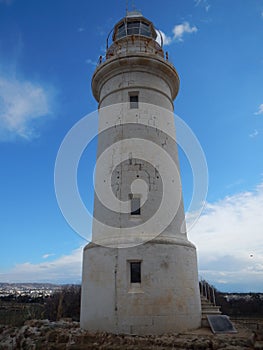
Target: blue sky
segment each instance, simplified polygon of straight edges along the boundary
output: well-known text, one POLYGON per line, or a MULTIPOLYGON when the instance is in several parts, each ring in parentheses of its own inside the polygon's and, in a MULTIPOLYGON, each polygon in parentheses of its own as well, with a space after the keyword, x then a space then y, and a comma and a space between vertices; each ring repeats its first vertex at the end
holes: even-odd
MULTIPOLYGON (((0 225, 1 240, 0 251, 0 281, 80 282, 81 254, 85 241, 72 230, 64 219, 57 204, 54 187, 54 166, 59 147, 66 134, 77 121, 97 108, 97 104, 92 95, 90 83, 99 55, 104 54, 106 38, 115 23, 125 15, 126 1, 110 1, 102 0, 98 3, 81 0, 0 0, 0 100, 1 198, 0 225)), ((138 1, 134 3, 164 34, 167 51, 179 74, 181 82, 180 91, 175 102, 175 112, 190 126, 202 145, 207 160, 209 175, 209 186, 206 208, 198 222, 189 232, 188 237, 198 246, 199 274, 223 291, 263 291, 263 157, 263 0, 186 0, 138 1)), ((92 175, 95 159, 96 142, 92 142, 85 153, 79 166, 79 182, 80 192, 87 207, 91 209, 93 200, 92 175)), ((187 212, 193 188, 191 169, 183 153, 180 153, 183 190, 187 212)))

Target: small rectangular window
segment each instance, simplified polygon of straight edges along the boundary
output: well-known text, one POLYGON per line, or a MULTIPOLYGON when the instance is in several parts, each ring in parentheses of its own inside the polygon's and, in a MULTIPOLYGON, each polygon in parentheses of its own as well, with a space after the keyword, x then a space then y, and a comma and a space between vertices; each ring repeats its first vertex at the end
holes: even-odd
POLYGON ((141 283, 141 262, 130 262, 130 282, 133 283, 141 283))
POLYGON ((138 108, 139 100, 138 94, 134 95, 130 95, 130 107, 131 109, 135 109, 138 108))
POLYGON ((140 203, 141 205, 140 197, 132 197, 131 200, 131 215, 141 215, 141 210, 140 205, 141 207, 140 203))

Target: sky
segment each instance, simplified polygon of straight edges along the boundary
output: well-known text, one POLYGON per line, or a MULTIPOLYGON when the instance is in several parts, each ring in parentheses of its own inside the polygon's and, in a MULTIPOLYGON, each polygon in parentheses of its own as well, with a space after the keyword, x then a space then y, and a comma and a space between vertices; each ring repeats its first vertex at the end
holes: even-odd
MULTIPOLYGON (((107 35, 118 21, 125 16, 126 0, 93 2, 81 0, 0 0, 0 152, 1 156, 0 189, 1 210, 0 215, 0 282, 33 282, 80 283, 82 250, 87 242, 70 227, 64 218, 57 203, 54 185, 54 167, 59 148, 68 131, 82 118, 96 110, 97 106, 91 90, 91 79, 100 55, 104 55, 107 35)), ((199 140, 207 161, 209 182, 205 208, 196 224, 188 231, 188 237, 197 247, 199 275, 220 290, 228 292, 263 292, 263 104, 263 0, 144 0, 128 1, 129 10, 136 6, 163 33, 164 49, 169 52, 169 59, 175 66, 180 77, 180 91, 175 102, 175 113, 186 122, 199 140)), ((90 143, 81 159, 78 170, 79 190, 87 209, 92 210, 93 202, 92 176, 96 158, 96 140, 90 143)), ((193 180, 190 166, 184 153, 179 151, 185 208, 187 215, 193 189, 193 180)), ((87 233, 91 232, 91 221, 87 225, 87 233)))

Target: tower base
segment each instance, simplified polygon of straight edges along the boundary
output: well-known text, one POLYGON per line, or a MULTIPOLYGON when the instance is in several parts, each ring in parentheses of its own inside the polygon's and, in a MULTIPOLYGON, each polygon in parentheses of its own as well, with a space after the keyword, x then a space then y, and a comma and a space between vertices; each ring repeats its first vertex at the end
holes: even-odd
MULTIPOLYGON (((122 249, 102 247, 91 243, 84 248, 80 327, 90 331, 103 331, 117 334, 121 333, 142 335, 151 334, 161 334, 169 332, 177 332, 199 328, 201 324, 201 307, 198 280, 196 252, 195 247, 188 241, 178 243, 154 240, 135 247, 122 249), (131 279, 131 262, 139 262, 141 271, 140 280, 133 283, 131 279)), ((135 280, 139 277, 135 274, 135 280)))

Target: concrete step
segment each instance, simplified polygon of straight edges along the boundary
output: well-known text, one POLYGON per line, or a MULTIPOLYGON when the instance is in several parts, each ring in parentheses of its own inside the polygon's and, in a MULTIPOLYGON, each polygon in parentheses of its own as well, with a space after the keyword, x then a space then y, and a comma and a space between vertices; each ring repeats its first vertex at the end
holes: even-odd
POLYGON ((220 307, 212 305, 201 305, 202 310, 207 310, 220 309, 220 307))
POLYGON ((201 325, 206 328, 210 327, 207 319, 207 315, 219 315, 221 314, 220 307, 217 306, 212 304, 210 301, 205 298, 206 297, 201 296, 201 306, 202 312, 201 325))
POLYGON ((203 316, 206 317, 206 315, 219 315, 223 313, 218 309, 216 311, 216 309, 214 310, 202 310, 202 318, 203 316))

